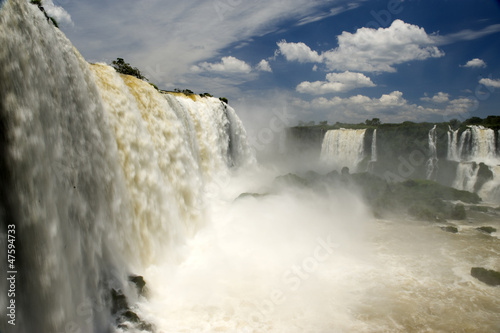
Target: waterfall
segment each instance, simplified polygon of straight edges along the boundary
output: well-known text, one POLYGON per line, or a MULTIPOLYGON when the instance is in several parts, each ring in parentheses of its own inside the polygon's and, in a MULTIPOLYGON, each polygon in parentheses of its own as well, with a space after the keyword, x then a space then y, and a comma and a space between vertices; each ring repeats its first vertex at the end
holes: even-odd
MULTIPOLYGON (((459 137, 458 130, 452 131, 450 127, 448 134, 448 160, 460 162, 457 168, 457 173, 453 185, 457 189, 472 191, 477 190, 475 186, 479 169, 477 163, 485 163, 492 172, 495 180, 498 177, 497 172, 500 170, 496 167, 500 162, 499 155, 496 150, 495 131, 482 126, 472 125, 462 132, 459 137)), ((479 192, 483 199, 490 198, 497 192, 500 185, 497 181, 492 180, 483 185, 484 190, 479 189, 479 192)))
POLYGON ((478 193, 482 199, 496 205, 500 202, 500 165, 489 167, 493 174, 493 179, 485 183, 479 191, 478 193))
POLYGON ((364 138, 366 129, 355 130, 351 129, 339 129, 337 130, 330 130, 326 132, 322 145, 320 159, 325 163, 338 169, 343 167, 347 167, 352 171, 356 171, 358 164, 364 159, 364 138))
POLYGON ((371 149, 371 162, 376 162, 377 160, 377 129, 375 129, 373 133, 371 149))
POLYGON ((473 125, 462 132, 459 140, 458 130, 452 131, 450 127, 448 134, 448 160, 457 161, 470 161, 490 163, 497 163, 498 155, 496 151, 495 134, 493 130, 482 126, 473 125))
POLYGON ((497 158, 496 154, 495 135, 493 130, 482 126, 471 126, 472 136, 471 159, 475 161, 486 162, 484 163, 493 162, 497 158))
POLYGON ((368 166, 367 171, 372 172, 373 172, 374 166, 377 161, 377 129, 374 129, 372 137, 371 150, 371 157, 369 163, 368 161, 368 166))
POLYGON ((426 174, 427 179, 435 179, 436 177, 436 172, 438 167, 437 148, 437 144, 436 125, 434 125, 434 127, 430 130, 428 134, 429 156, 430 156, 426 164, 427 171, 426 174))
POLYGON ((460 163, 457 167, 457 173, 456 177, 452 186, 457 189, 464 190, 472 192, 474 191, 474 187, 476 183, 479 169, 479 165, 475 163, 460 163))
POLYGON ((452 130, 450 126, 448 133, 447 132, 448 138, 448 142, 447 159, 453 161, 459 161, 460 159, 459 157, 460 155, 458 151, 458 129, 456 130, 452 130))
MULTIPOLYGON (((126 276, 132 273, 141 274, 147 265, 167 260, 177 261, 178 255, 175 251, 204 221, 206 187, 236 166, 255 162, 242 125, 233 109, 214 98, 176 96, 160 93, 147 83, 132 77, 117 74, 111 67, 103 64, 89 65, 62 32, 52 26, 38 9, 26 1, 9 0, 4 2, 0 14, 0 169, 2 177, 0 215, 2 225, 15 227, 17 287, 21 291, 15 295, 17 332, 60 332, 78 329, 83 332, 109 332, 114 321, 110 317, 110 288, 119 289, 128 295, 132 292, 126 276)), ((1 240, 2 257, 6 258, 6 241, 4 233, 1 240)), ((5 309, 8 299, 2 296, 0 304, 5 309)), ((0 287, 6 291, 6 282, 2 277, 0 287)), ((6 272, 6 261, 2 260, 2 272, 6 272)))
POLYGON ((459 161, 463 159, 465 160, 467 159, 467 155, 469 151, 466 147, 470 145, 471 131, 470 129, 466 129, 462 134, 460 137, 459 145, 458 147, 457 160, 459 161))

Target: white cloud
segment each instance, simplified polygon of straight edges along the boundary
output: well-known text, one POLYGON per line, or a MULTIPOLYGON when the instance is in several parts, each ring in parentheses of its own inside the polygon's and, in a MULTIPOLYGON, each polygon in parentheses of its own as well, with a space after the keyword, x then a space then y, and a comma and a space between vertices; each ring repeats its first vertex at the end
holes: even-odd
POLYGON ((431 98, 426 96, 421 98, 422 102, 423 101, 438 103, 444 103, 449 101, 449 94, 441 92, 439 92, 436 94, 431 98))
POLYGON ((433 36, 433 39, 438 43, 436 44, 442 45, 454 43, 458 41, 467 40, 474 40, 492 34, 500 32, 500 24, 495 24, 476 31, 467 29, 451 34, 444 36, 433 36))
POLYGON ((479 79, 479 83, 484 85, 488 87, 499 88, 500 88, 500 79, 496 79, 484 78, 480 80, 479 79))
POLYGON ((71 15, 63 8, 54 4, 52 0, 43 0, 42 4, 48 15, 52 17, 59 23, 67 24, 71 26, 75 25, 74 24, 71 18, 71 15))
POLYGON ((481 59, 477 58, 474 58, 466 63, 465 65, 464 65, 460 67, 478 68, 483 68, 487 67, 486 63, 481 59))
POLYGON ((349 3, 345 6, 343 6, 332 8, 328 11, 327 12, 319 13, 300 19, 297 24, 299 26, 314 22, 333 16, 337 15, 346 11, 354 9, 359 7, 361 5, 358 3, 349 3))
POLYGON ((305 81, 299 84, 295 89, 299 92, 317 95, 341 92, 345 92, 356 88, 365 87, 374 87, 375 85, 370 78, 361 73, 357 73, 346 71, 342 73, 330 73, 326 75, 326 81, 317 81, 313 82, 305 81))
POLYGON ((441 103, 433 107, 426 107, 417 104, 411 103, 403 97, 403 93, 399 91, 393 91, 378 98, 361 95, 357 95, 344 98, 336 96, 332 98, 319 97, 309 101, 305 101, 297 98, 293 103, 295 107, 317 114, 323 114, 323 117, 333 122, 339 121, 356 122, 375 117, 381 118, 383 122, 414 121, 423 121, 442 117, 443 121, 448 119, 452 116, 462 114, 469 112, 474 105, 474 101, 467 98, 460 98, 441 103))
POLYGON ((245 62, 229 55, 228 57, 223 57, 219 63, 213 63, 203 62, 197 65, 191 67, 193 72, 197 72, 206 71, 210 72, 231 73, 244 73, 246 74, 251 72, 251 66, 245 62))
POLYGON ((289 61, 297 61, 301 63, 312 62, 321 62, 323 58, 315 51, 311 50, 307 45, 301 42, 297 43, 289 43, 284 40, 277 43, 280 53, 289 61))
POLYGON ((396 72, 394 65, 416 60, 422 60, 444 56, 444 52, 438 49, 433 38, 425 32, 423 28, 396 19, 390 27, 377 29, 367 28, 360 28, 354 33, 344 32, 338 36, 338 47, 319 54, 303 43, 288 43, 284 41, 278 43, 279 50, 288 61, 311 62, 324 62, 330 70, 352 70, 364 72, 396 72))
POLYGON ((395 20, 390 27, 377 29, 363 28, 359 29, 353 34, 344 31, 338 38, 339 45, 337 49, 325 52, 324 56, 327 64, 331 69, 348 69, 372 72, 395 72, 393 65, 415 60, 424 60, 430 58, 441 57, 445 54, 435 46, 433 41, 423 28, 414 25, 408 24, 400 20, 395 20))
POLYGON ((270 65, 268 61, 264 59, 263 59, 257 64, 256 69, 260 71, 271 72, 272 72, 271 66, 270 65))
POLYGON ((298 22, 302 19, 314 16, 326 7, 337 7, 347 3, 363 1, 331 0, 318 1, 302 0, 287 0, 285 7, 283 0, 232 1, 216 0, 169 1, 155 0, 140 1, 132 0, 121 0, 119 6, 110 5, 108 1, 70 1, 64 6, 79 29, 63 29, 66 35, 89 61, 105 61, 109 63, 118 56, 125 57, 126 61, 143 70, 145 75, 159 86, 177 85, 183 81, 193 90, 204 89, 198 76, 190 70, 192 66, 216 57, 220 51, 233 45, 243 45, 244 42, 277 30, 281 27, 283 22, 298 22))

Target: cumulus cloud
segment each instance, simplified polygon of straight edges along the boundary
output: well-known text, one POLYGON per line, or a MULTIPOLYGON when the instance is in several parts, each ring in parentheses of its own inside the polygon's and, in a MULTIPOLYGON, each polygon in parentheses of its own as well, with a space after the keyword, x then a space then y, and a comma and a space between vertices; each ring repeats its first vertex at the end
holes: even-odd
POLYGON ((314 62, 321 62, 323 58, 317 52, 312 50, 305 44, 301 42, 297 43, 289 43, 284 40, 277 43, 280 53, 289 61, 297 61, 301 63, 314 62))
POLYGON ((481 59, 477 58, 475 58, 469 61, 464 65, 461 67, 476 68, 483 68, 487 67, 486 63, 481 59))
POLYGON ((441 92, 439 92, 432 97, 430 97, 426 96, 421 98, 421 100, 429 102, 440 103, 444 103, 449 101, 449 94, 441 92))
POLYGON ((370 78, 361 73, 356 73, 348 71, 341 73, 330 73, 326 75, 326 81, 317 81, 313 82, 305 81, 299 84, 296 88, 298 92, 316 95, 343 92, 362 87, 374 87, 375 85, 370 78))
POLYGON ((271 72, 272 72, 271 66, 270 65, 268 61, 264 59, 263 59, 257 64, 256 69, 260 71, 271 72))
MULTIPOLYGON (((218 1, 195 0, 191 1, 133 0, 121 0, 119 6, 111 5, 109 1, 53 1, 57 4, 68 3, 64 7, 71 15, 72 20, 82 29, 65 29, 65 33, 89 61, 110 61, 118 56, 125 56, 127 61, 142 69, 156 69, 147 75, 160 87, 188 86, 194 90, 206 90, 201 84, 200 75, 203 71, 193 72, 191 67, 205 61, 213 62, 221 51, 238 45, 243 46, 245 41, 249 42, 255 37, 262 36, 281 29, 286 22, 298 22, 305 18, 314 17, 327 8, 337 7, 347 4, 364 2, 364 0, 329 0, 321 1, 299 0, 287 0, 285 7, 283 0, 251 1, 218 1)), ((232 89, 236 83, 234 81, 225 89, 232 89)))
POLYGON ((336 96, 332 98, 319 97, 309 101, 305 101, 301 99, 296 99, 293 103, 295 107, 317 113, 323 113, 328 120, 333 122, 338 121, 348 121, 350 122, 363 121, 368 118, 378 117, 385 121, 389 121, 393 122, 410 120, 415 121, 422 121, 436 118, 436 116, 441 116, 445 119, 449 119, 449 117, 467 113, 475 106, 475 101, 468 98, 459 98, 440 103, 432 107, 426 107, 410 102, 403 97, 403 93, 399 91, 395 91, 376 97, 370 97, 360 94, 344 98, 336 96))
POLYGON ((279 51, 289 61, 325 63, 330 70, 352 70, 364 72, 396 72, 394 65, 416 60, 424 60, 430 58, 436 58, 444 56, 444 52, 438 49, 432 36, 428 35, 423 28, 396 19, 390 27, 377 29, 367 28, 360 28, 354 33, 344 32, 338 36, 338 47, 324 52, 320 54, 303 43, 289 43, 282 41, 278 43, 279 51))
POLYGON ((200 72, 205 71, 209 72, 232 73, 242 73, 247 74, 251 72, 251 66, 245 62, 232 56, 222 57, 221 62, 215 63, 203 62, 197 65, 191 67, 192 72, 200 72))
POLYGON ((48 15, 52 17, 59 23, 67 24, 73 26, 74 24, 72 20, 71 15, 63 8, 54 4, 52 0, 43 0, 42 4, 48 15))
POLYGON ((500 79, 496 79, 484 78, 480 80, 479 79, 479 83, 484 85, 488 87, 496 88, 500 88, 500 79))

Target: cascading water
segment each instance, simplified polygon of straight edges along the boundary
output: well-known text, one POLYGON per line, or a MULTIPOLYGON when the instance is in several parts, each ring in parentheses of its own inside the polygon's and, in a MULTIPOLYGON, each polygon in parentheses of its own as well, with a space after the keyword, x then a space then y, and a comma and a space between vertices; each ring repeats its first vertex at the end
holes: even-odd
POLYGON ((437 149, 437 144, 436 125, 434 125, 434 127, 429 131, 428 136, 429 154, 429 158, 427 162, 426 163, 426 175, 427 179, 435 179, 438 166, 437 149))
POLYGON ((339 169, 343 167, 347 167, 352 171, 356 171, 359 163, 364 159, 364 138, 366 129, 352 130, 354 129, 339 129, 337 130, 330 130, 326 132, 322 145, 320 159, 326 164, 339 169))
POLYGON ((476 183, 479 169, 479 166, 475 163, 459 163, 457 167, 457 174, 452 186, 457 189, 464 190, 472 192, 474 191, 474 187, 476 183))
MULTIPOLYGON (((485 163, 493 174, 494 179, 498 178, 496 166, 500 163, 499 155, 496 150, 495 132, 491 129, 475 125, 470 126, 459 135, 458 130, 454 131, 450 129, 448 133, 448 160, 459 162, 457 168, 457 172, 453 187, 460 189, 471 191, 478 190, 474 187, 478 178, 479 163, 485 163)), ((495 197, 494 193, 498 192, 494 181, 490 181, 485 189, 479 191, 480 195, 485 199, 495 197)))
POLYGON ((377 129, 374 129, 372 136, 371 151, 371 157, 369 162, 368 163, 368 171, 372 172, 374 168, 374 166, 377 161, 377 129))
POLYGON ((447 159, 453 161, 459 161, 458 142, 458 129, 456 130, 452 130, 450 126, 448 133, 448 144, 447 159))
POLYGON ((496 160, 497 157, 496 154, 495 135, 493 130, 482 126, 471 126, 472 135, 472 139, 471 154, 470 159, 479 162, 483 162, 487 163, 496 160))
POLYGON ((471 133, 470 129, 468 129, 464 131, 460 137, 459 145, 458 147, 457 160, 459 161, 463 159, 467 159, 470 151, 470 147, 471 133))
MULTIPOLYGON (((0 209, 3 229, 16 228, 16 268, 20 272, 16 281, 19 292, 16 296, 16 332, 63 332, 75 327, 84 332, 109 331, 110 323, 110 295, 111 287, 130 295, 127 274, 142 272, 149 265, 178 258, 174 250, 184 243, 187 236, 197 230, 204 213, 204 185, 220 173, 227 173, 230 165, 243 164, 253 160, 241 123, 232 109, 213 97, 198 101, 198 110, 187 109, 187 97, 162 95, 146 82, 127 76, 120 76, 107 65, 89 65, 60 31, 52 26, 38 9, 25 1, 12 0, 4 2, 0 14, 0 99, 2 198, 0 209)), ((1 295, 0 306, 6 308, 8 300, 1 295)), ((2 236, 2 254, 7 247, 2 236)), ((7 272, 2 259, 2 272, 7 272)), ((5 290, 5 278, 0 285, 5 290)))
POLYGON ((377 129, 375 129, 373 133, 371 149, 371 160, 372 162, 376 162, 377 160, 377 129))
MULTIPOLYGON (((470 276, 471 265, 496 266, 500 249, 496 237, 485 237, 464 224, 458 236, 442 232, 433 224, 374 219, 358 196, 346 189, 321 187, 321 191, 273 181, 276 175, 268 170, 252 169, 250 175, 233 176, 231 167, 255 161, 246 142, 244 129, 232 109, 216 99, 159 93, 145 82, 118 74, 105 64, 88 65, 62 33, 54 28, 37 8, 22 0, 6 0, 0 12, 0 219, 1 223, 0 242, 1 264, 0 331, 21 333, 44 332, 144 332, 134 316, 154 326, 154 333, 200 332, 271 333, 458 331, 493 332, 499 327, 500 289, 484 285, 470 276), (7 296, 6 271, 7 227, 15 226, 15 296, 7 296), (124 293, 131 311, 119 323, 111 310, 125 299, 109 295, 112 288, 124 293), (126 276, 133 273, 144 275, 149 293, 140 298, 126 276), (6 319, 7 305, 15 299, 15 328, 6 319), (206 187, 215 183, 223 195, 208 197, 206 187), (238 196, 248 190, 262 194, 238 196)), ((353 165, 363 156, 362 145, 364 132, 335 133, 354 150, 353 165)))

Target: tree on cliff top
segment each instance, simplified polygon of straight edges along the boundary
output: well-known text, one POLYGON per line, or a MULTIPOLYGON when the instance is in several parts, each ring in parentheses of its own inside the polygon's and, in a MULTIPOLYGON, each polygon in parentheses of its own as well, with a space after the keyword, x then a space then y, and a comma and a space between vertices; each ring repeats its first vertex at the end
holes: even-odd
POLYGON ((123 58, 118 58, 112 62, 112 67, 119 73, 133 76, 142 80, 149 81, 146 77, 142 75, 139 69, 131 66, 130 64, 125 62, 123 58))

